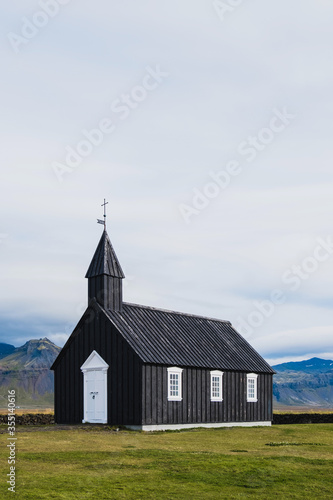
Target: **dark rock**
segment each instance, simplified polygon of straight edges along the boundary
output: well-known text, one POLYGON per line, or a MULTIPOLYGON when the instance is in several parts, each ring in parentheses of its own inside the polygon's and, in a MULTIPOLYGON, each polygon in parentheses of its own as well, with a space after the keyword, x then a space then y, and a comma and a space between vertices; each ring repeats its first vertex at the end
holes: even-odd
POLYGON ((333 413, 321 413, 323 414, 315 413, 306 413, 302 414, 292 413, 290 414, 273 414, 273 425, 292 424, 300 424, 323 423, 333 423, 333 413))

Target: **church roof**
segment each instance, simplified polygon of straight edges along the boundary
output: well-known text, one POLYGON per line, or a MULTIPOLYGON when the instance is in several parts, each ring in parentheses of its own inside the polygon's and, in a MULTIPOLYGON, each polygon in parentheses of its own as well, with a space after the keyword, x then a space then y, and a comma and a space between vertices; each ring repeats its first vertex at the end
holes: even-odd
MULTIPOLYGON (((145 363, 173 366, 205 368, 260 373, 276 373, 269 365, 243 337, 234 329, 230 322, 211 318, 122 302, 121 310, 106 309, 93 298, 88 307, 100 309, 138 356, 145 363)), ((87 278, 103 275, 119 278, 125 277, 106 231, 104 230, 86 275, 87 278)), ((56 366, 80 329, 80 324, 84 321, 85 313, 78 325, 60 353, 52 368, 56 366)))
POLYGON ((132 304, 124 303, 121 312, 104 310, 106 315, 145 364, 146 363, 206 368, 262 373, 276 373, 269 365, 233 327, 230 322, 199 316, 132 304))
POLYGON ((85 277, 89 278, 105 274, 114 277, 119 278, 123 278, 125 277, 121 267, 106 230, 104 230, 89 267, 85 277))

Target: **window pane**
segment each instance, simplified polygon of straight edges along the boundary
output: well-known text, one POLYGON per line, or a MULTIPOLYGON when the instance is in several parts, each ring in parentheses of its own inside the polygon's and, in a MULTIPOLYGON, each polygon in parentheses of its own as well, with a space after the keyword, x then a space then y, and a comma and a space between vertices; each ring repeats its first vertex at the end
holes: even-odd
POLYGON ((255 399, 255 384, 256 382, 254 378, 249 378, 248 381, 248 399, 255 399))
POLYGON ((169 386, 170 396, 178 397, 179 395, 179 376, 178 374, 170 373, 169 376, 169 386))
POLYGON ((211 398, 214 399, 221 399, 222 397, 222 377, 219 375, 211 375, 211 398))
POLYGON ((217 398, 220 396, 220 380, 218 376, 213 376, 212 379, 212 397, 217 398))

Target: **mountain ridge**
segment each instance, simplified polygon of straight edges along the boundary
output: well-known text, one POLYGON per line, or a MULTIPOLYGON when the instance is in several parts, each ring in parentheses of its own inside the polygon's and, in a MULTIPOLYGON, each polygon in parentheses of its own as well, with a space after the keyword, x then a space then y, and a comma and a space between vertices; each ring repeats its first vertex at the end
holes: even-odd
POLYGON ((8 390, 16 389, 16 402, 17 406, 36 407, 53 407, 54 389, 54 375, 50 368, 61 349, 45 337, 40 339, 34 339, 27 341, 24 345, 14 349, 6 356, 0 358, 0 407, 6 407, 8 390))
POLYGON ((274 405, 293 406, 300 406, 316 408, 333 408, 333 361, 314 357, 308 360, 304 360, 299 362, 290 362, 272 366, 277 373, 274 377, 273 388, 274 405))
POLYGON ((320 358, 314 357, 309 359, 296 362, 291 361, 291 362, 282 363, 277 365, 271 366, 274 370, 279 372, 286 371, 302 371, 306 373, 325 373, 329 371, 333 370, 333 360, 327 360, 320 358))
POLYGON ((15 346, 10 344, 4 343, 0 343, 0 360, 10 354, 15 350, 15 346))
POLYGON ((14 351, 0 360, 0 369, 26 369, 45 368, 49 369, 61 349, 45 337, 40 339, 34 339, 27 341, 24 345, 14 349, 14 351))

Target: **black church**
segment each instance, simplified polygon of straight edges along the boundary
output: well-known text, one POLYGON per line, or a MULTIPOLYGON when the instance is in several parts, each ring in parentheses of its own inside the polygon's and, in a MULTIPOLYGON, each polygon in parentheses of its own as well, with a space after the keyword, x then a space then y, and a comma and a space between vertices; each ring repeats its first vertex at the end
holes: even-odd
POLYGON ((133 429, 152 430, 178 429, 193 427, 249 426, 272 425, 272 382, 274 371, 267 363, 232 326, 230 322, 211 318, 123 302, 122 283, 124 275, 105 228, 86 275, 88 279, 88 307, 52 366, 55 376, 55 419, 57 423, 103 423, 113 425, 124 425, 133 429))

